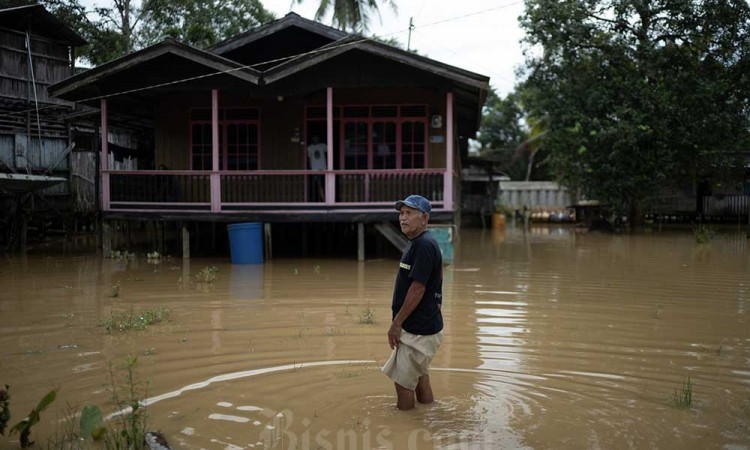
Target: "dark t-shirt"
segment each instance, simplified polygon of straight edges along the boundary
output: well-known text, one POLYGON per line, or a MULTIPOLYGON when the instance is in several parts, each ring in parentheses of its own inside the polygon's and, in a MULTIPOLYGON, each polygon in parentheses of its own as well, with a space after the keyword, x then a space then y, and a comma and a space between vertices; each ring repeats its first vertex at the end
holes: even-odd
POLYGON ((441 313, 442 297, 442 256, 437 242, 429 231, 424 232, 410 241, 401 258, 396 279, 392 303, 393 318, 400 311, 409 288, 415 279, 426 286, 424 295, 416 308, 402 324, 404 330, 413 334, 424 335, 435 334, 443 329, 443 321, 441 313))

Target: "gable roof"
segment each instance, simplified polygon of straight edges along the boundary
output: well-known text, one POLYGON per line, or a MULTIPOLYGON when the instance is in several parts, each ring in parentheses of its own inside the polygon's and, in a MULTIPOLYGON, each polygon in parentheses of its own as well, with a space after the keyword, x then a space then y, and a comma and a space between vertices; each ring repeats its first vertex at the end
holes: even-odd
POLYGON ((170 83, 177 84, 182 80, 188 80, 200 77, 222 76, 256 85, 260 83, 260 72, 223 57, 184 44, 172 38, 167 38, 160 43, 111 61, 66 79, 49 87, 50 95, 74 101, 79 101, 102 95, 106 92, 108 79, 118 76, 124 76, 135 69, 133 84, 141 80, 145 87, 159 88, 170 83), (144 71, 142 66, 150 64, 158 64, 160 60, 169 61, 169 64, 163 64, 162 69, 151 73, 144 71), (190 74, 174 66, 176 61, 192 68, 194 73, 190 74), (161 77, 165 80, 160 84, 155 77, 161 77))
POLYGON ((356 35, 349 36, 331 43, 316 50, 288 60, 268 70, 263 72, 263 80, 267 84, 280 80, 348 52, 358 50, 375 55, 439 76, 475 89, 487 90, 489 86, 489 77, 462 69, 413 53, 386 44, 372 39, 356 35))
POLYGON ((51 13, 41 4, 33 4, 24 6, 2 9, 0 9, 0 27, 23 32, 28 31, 32 34, 63 42, 73 46, 79 46, 86 45, 87 41, 51 13))
POLYGON ((319 36, 330 42, 346 37, 348 33, 322 24, 318 22, 303 18, 296 13, 290 12, 282 18, 272 21, 228 39, 206 49, 206 50, 219 55, 223 55, 230 52, 251 44, 259 40, 289 28, 298 28, 311 34, 319 36))

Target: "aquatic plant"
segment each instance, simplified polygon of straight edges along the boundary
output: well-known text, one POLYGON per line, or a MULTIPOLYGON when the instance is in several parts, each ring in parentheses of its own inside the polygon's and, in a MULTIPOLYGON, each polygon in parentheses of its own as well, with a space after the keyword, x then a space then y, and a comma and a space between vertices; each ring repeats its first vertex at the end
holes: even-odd
POLYGON ((103 320, 101 324, 104 328, 106 333, 110 334, 114 331, 125 332, 131 330, 143 330, 150 325, 157 324, 168 320, 171 310, 163 307, 159 307, 154 309, 140 312, 135 312, 132 308, 127 312, 112 312, 108 318, 103 320))
POLYGON ((360 316, 360 323, 367 324, 375 324, 375 316, 374 309, 369 301, 366 307, 361 313, 360 316))
POLYGON ((78 411, 70 405, 67 405, 67 409, 62 420, 58 421, 58 425, 55 430, 53 435, 47 438, 46 446, 47 450, 83 450, 86 448, 84 440, 82 437, 75 419, 78 417, 78 411))
POLYGON ((661 318, 662 306, 662 304, 661 303, 657 303, 656 306, 656 310, 654 316, 654 318, 659 319, 661 318))
POLYGON ((111 362, 109 366, 110 383, 112 391, 112 401, 120 414, 115 415, 116 419, 104 436, 104 442, 106 450, 142 450, 147 447, 144 438, 148 428, 148 420, 146 408, 142 403, 147 396, 147 384, 142 383, 137 377, 136 368, 138 361, 137 357, 129 357, 123 369, 125 374, 124 383, 118 383, 111 362))
POLYGON ((209 283, 213 282, 216 278, 216 274, 218 273, 218 268, 215 266, 207 266, 199 271, 195 276, 196 282, 201 283, 209 283))
POLYGON ((26 448, 34 444, 34 442, 30 440, 31 428, 39 422, 41 413, 55 400, 57 393, 57 389, 56 389, 46 394, 39 402, 35 408, 31 411, 27 417, 15 425, 10 430, 10 434, 16 433, 20 434, 20 442, 22 448, 26 448))
POLYGON ((335 336, 341 334, 341 330, 337 327, 335 327, 329 326, 324 329, 324 335, 327 336, 335 336))
POLYGON ((693 226, 693 233, 697 243, 707 243, 715 237, 716 233, 713 228, 701 223, 700 223, 693 226))
POLYGON ((9 393, 9 386, 5 384, 5 389, 0 389, 0 435, 4 435, 5 429, 11 417, 9 407, 9 402, 10 398, 9 393))
POLYGON ((675 407, 680 408, 686 409, 691 407, 692 403, 692 399, 693 389, 690 377, 687 377, 686 381, 684 382, 682 387, 678 389, 675 389, 674 393, 670 395, 669 400, 670 404, 675 407))
POLYGON ((111 251, 109 257, 112 259, 128 259, 134 256, 136 254, 125 251, 121 251, 117 250, 119 251, 111 251))

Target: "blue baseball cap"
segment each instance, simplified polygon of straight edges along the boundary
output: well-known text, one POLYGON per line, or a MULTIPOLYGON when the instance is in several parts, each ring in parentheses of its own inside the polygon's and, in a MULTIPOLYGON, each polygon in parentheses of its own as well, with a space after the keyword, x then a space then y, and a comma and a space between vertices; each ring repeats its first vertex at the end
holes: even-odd
POLYGON ((401 207, 404 205, 428 214, 431 212, 431 204, 426 198, 419 195, 409 195, 406 199, 397 201, 395 205, 396 209, 400 211, 401 207))

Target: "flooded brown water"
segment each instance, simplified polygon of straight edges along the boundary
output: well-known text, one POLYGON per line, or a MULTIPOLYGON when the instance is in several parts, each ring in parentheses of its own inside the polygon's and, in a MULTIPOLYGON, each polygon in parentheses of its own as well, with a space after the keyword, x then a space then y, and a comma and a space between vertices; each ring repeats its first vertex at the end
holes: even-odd
MULTIPOLYGON (((750 264, 745 233, 727 229, 709 244, 696 244, 690 231, 645 233, 636 235, 576 234, 572 228, 541 227, 525 232, 511 227, 502 233, 462 230, 454 264, 446 268, 444 291, 445 341, 434 361, 431 378, 437 402, 405 413, 394 409, 394 387, 379 370, 389 354, 386 335, 390 319, 389 304, 397 260, 276 259, 261 266, 233 266, 223 259, 166 260, 150 265, 145 259, 113 260, 87 256, 44 256, 10 257, 0 261, 0 384, 10 384, 14 424, 49 390, 59 386, 59 396, 31 437, 41 442, 57 428, 67 408, 97 403, 105 413, 114 412, 107 387, 109 362, 121 366, 129 355, 138 355, 137 375, 148 382, 148 408, 151 427, 162 431, 173 448, 233 450, 271 448, 405 449, 588 448, 750 448, 750 264), (146 310, 161 306, 171 309, 170 322, 139 331, 106 335, 99 324, 113 311, 146 310), (693 405, 678 409, 669 400, 690 376, 693 405), (195 273, 212 264, 218 267, 217 279, 209 285, 194 283, 195 273), (375 324, 361 323, 362 312, 371 305, 375 324), (119 283, 119 297, 110 297, 114 285, 119 283)), ((19 448, 15 441, 0 437, 0 448, 19 448)))

